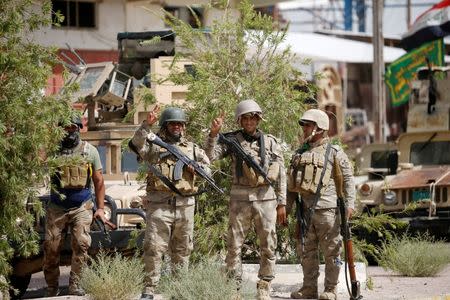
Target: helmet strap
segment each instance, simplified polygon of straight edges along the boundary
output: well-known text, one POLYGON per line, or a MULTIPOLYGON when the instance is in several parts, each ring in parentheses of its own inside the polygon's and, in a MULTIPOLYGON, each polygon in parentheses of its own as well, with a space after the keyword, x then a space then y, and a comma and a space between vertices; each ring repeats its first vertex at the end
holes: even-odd
POLYGON ((324 130, 318 128, 316 124, 311 134, 311 135, 306 138, 305 137, 304 143, 307 143, 311 142, 311 141, 316 135, 324 133, 324 130))

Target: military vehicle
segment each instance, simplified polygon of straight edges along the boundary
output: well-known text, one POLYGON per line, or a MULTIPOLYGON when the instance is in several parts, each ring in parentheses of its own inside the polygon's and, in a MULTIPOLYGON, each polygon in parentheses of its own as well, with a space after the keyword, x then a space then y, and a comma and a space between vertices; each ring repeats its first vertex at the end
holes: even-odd
MULTIPOLYGON (((145 186, 135 180, 139 166, 135 154, 126 150, 122 151, 121 145, 125 139, 131 138, 134 132, 147 115, 146 107, 138 101, 142 94, 142 90, 150 89, 160 103, 166 104, 184 101, 187 87, 177 86, 167 81, 161 83, 155 78, 167 75, 169 67, 172 63, 174 47, 173 32, 162 32, 118 33, 119 63, 106 62, 87 64, 73 51, 80 63, 75 65, 72 59, 65 63, 72 73, 68 83, 78 83, 79 89, 73 95, 73 107, 82 111, 84 127, 80 138, 91 143, 98 149, 103 167, 103 173, 106 188, 105 213, 112 225, 103 227, 94 222, 91 229, 92 245, 89 251, 93 256, 101 249, 108 251, 118 251, 126 255, 135 253, 136 249, 128 249, 128 243, 133 231, 140 228, 145 219, 145 214, 142 203, 142 198, 145 194, 145 186), (160 42, 147 44, 143 42, 157 36, 161 38, 160 42), (135 113, 127 122, 124 118, 134 105, 135 113)), ((41 248, 38 254, 29 258, 16 257, 12 263, 14 271, 10 277, 11 285, 20 292, 16 295, 10 293, 13 299, 19 299, 26 291, 32 274, 41 271, 43 258, 42 243, 44 239, 45 218, 36 221, 35 227, 41 242, 41 248)), ((60 265, 70 265, 71 250, 70 243, 70 233, 67 232, 62 249, 60 265)), ((181 68, 188 68, 189 62, 181 61, 176 64, 181 68)), ((46 201, 49 196, 43 195, 40 200, 46 201)), ((49 193, 48 185, 42 189, 49 193)), ((142 244, 142 237, 136 241, 142 244)))
POLYGON ((450 98, 450 80, 448 67, 435 67, 431 68, 418 68, 416 78, 412 83, 412 91, 409 103, 409 109, 407 121, 407 132, 400 135, 395 144, 368 145, 357 158, 360 174, 367 176, 367 180, 357 184, 357 193, 360 200, 360 209, 365 210, 374 208, 379 211, 387 212, 410 223, 410 227, 421 230, 429 230, 440 237, 450 238, 450 98))

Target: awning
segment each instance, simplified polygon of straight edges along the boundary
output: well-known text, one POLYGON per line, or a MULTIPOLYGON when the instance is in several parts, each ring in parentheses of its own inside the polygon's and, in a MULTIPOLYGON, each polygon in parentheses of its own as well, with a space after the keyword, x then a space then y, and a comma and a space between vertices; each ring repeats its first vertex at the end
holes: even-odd
MULTIPOLYGON (((326 62, 370 63, 373 63, 373 45, 370 43, 356 41, 313 33, 309 33, 289 32, 283 44, 285 46, 290 45, 293 52, 297 54, 298 57, 311 59, 315 61, 326 62)), ((385 46, 383 54, 385 63, 390 63, 406 53, 403 49, 393 47, 385 46)))

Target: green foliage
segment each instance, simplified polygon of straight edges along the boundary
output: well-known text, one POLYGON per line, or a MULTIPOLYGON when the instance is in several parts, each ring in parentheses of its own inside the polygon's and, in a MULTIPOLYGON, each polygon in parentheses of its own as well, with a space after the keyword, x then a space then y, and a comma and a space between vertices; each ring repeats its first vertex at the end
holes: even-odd
MULTIPOLYGON (((223 8, 225 14, 205 30, 195 29, 165 11, 164 19, 176 34, 180 46, 171 69, 170 81, 188 86, 186 110, 189 118, 187 134, 199 144, 203 143, 212 120, 222 112, 226 115, 223 132, 238 129, 233 112, 240 101, 250 98, 256 100, 264 111, 264 119, 260 125, 261 129, 276 136, 288 144, 297 144, 299 129, 293 122, 280 122, 280 120, 295 120, 303 111, 303 100, 309 96, 297 87, 306 84, 298 70, 293 67, 293 62, 302 63, 283 42, 286 36, 286 30, 277 30, 271 17, 256 12, 248 1, 241 1, 237 9, 240 15, 238 19, 226 1, 212 2, 210 6, 223 8), (192 62, 194 72, 187 72, 178 68, 177 62, 183 59, 192 62)), ((220 253, 224 250, 228 216, 228 196, 209 194, 209 197, 203 196, 198 200, 195 222, 195 245, 193 260, 212 253, 220 253)), ((225 190, 229 194, 230 180, 230 160, 225 160, 214 163, 213 170, 214 178, 225 190)), ((249 237, 245 243, 248 247, 249 258, 255 257, 258 248, 254 235, 249 237)), ((280 238, 280 245, 286 247, 287 236, 280 238)), ((283 253, 293 252, 283 249, 283 253)), ((197 25, 201 25, 197 17, 197 25)))
POLYGON ((58 60, 54 50, 34 44, 28 37, 31 32, 43 26, 48 26, 51 6, 50 1, 42 1, 37 6, 33 0, 18 0, 16 1, 0 1, 0 149, 0 218, 0 275, 6 275, 11 270, 8 262, 16 251, 17 255, 27 256, 38 252, 37 236, 33 228, 34 216, 26 210, 27 202, 32 206, 35 214, 39 217, 43 213, 40 202, 36 200, 37 190, 36 186, 42 183, 45 175, 43 152, 50 153, 56 149, 63 134, 63 130, 55 125, 62 119, 70 119, 69 107, 66 101, 54 99, 43 95, 49 77, 52 73, 52 68, 58 60))
POLYGON ((165 299, 193 300, 204 299, 212 300, 233 299, 236 297, 237 287, 234 280, 228 280, 226 273, 222 271, 221 263, 213 258, 201 260, 188 268, 180 268, 170 276, 163 276, 159 284, 158 289, 165 299))
POLYGON ((84 266, 80 275, 79 284, 93 300, 104 300, 108 299, 117 300, 127 300, 136 298, 141 292, 144 286, 144 267, 141 259, 136 257, 126 258, 122 257, 119 252, 112 256, 108 256, 101 251, 95 258, 90 260, 90 265, 84 266))
POLYGON ((371 290, 371 292, 374 288, 374 284, 373 279, 372 277, 368 277, 366 281, 366 285, 367 289, 371 290))
POLYGON ((144 87, 138 87, 140 88, 135 88, 133 92, 134 94, 134 100, 136 105, 132 107, 125 117, 122 121, 127 122, 131 121, 134 116, 137 112, 137 105, 141 105, 147 110, 150 105, 156 103, 156 98, 154 94, 150 88, 144 87))
POLYGON ((406 230, 408 224, 401 220, 397 219, 386 213, 378 213, 374 210, 362 213, 357 215, 352 218, 352 231, 357 234, 358 238, 353 238, 354 247, 356 254, 356 260, 365 261, 365 256, 376 257, 379 255, 379 250, 377 246, 382 242, 389 242, 393 240, 398 232, 406 230))
POLYGON ((172 69, 171 80, 179 84, 184 84, 189 87, 187 108, 189 112, 190 125, 189 132, 198 141, 203 141, 204 131, 215 117, 222 111, 227 115, 223 130, 235 129, 237 125, 234 118, 234 110, 238 102, 251 98, 256 100, 263 109, 265 121, 260 124, 262 129, 280 138, 290 144, 297 141, 298 127, 289 122, 279 122, 279 120, 296 119, 301 113, 303 109, 302 101, 306 98, 307 94, 295 88, 302 79, 302 74, 293 67, 293 62, 300 60, 288 48, 282 45, 287 31, 274 29, 273 20, 269 17, 254 11, 253 6, 247 1, 241 1, 238 8, 241 17, 236 21, 229 7, 225 7, 222 19, 215 21, 207 31, 200 31, 166 13, 166 19, 180 40, 182 50, 176 54, 176 59, 185 58, 193 63, 195 72, 191 73, 178 70, 175 63, 172 69))
POLYGON ((430 236, 425 234, 414 237, 405 234, 400 237, 394 237, 391 241, 383 243, 380 249, 380 253, 378 256, 378 262, 383 268, 391 270, 404 276, 415 277, 424 277, 435 276, 447 266, 450 262, 450 249, 448 245, 441 241, 436 241, 430 236))

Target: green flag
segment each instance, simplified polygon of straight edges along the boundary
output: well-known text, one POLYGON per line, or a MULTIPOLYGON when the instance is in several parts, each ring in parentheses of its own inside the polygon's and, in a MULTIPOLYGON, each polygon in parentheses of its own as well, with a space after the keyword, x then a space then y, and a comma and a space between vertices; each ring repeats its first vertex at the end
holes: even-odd
POLYGON ((414 77, 416 70, 420 67, 427 66, 426 58, 428 58, 432 66, 442 66, 444 63, 444 49, 443 40, 439 39, 416 48, 402 56, 398 59, 390 64, 386 71, 385 77, 386 83, 389 87, 389 91, 393 106, 399 106, 408 102, 411 90, 410 84, 414 77))

